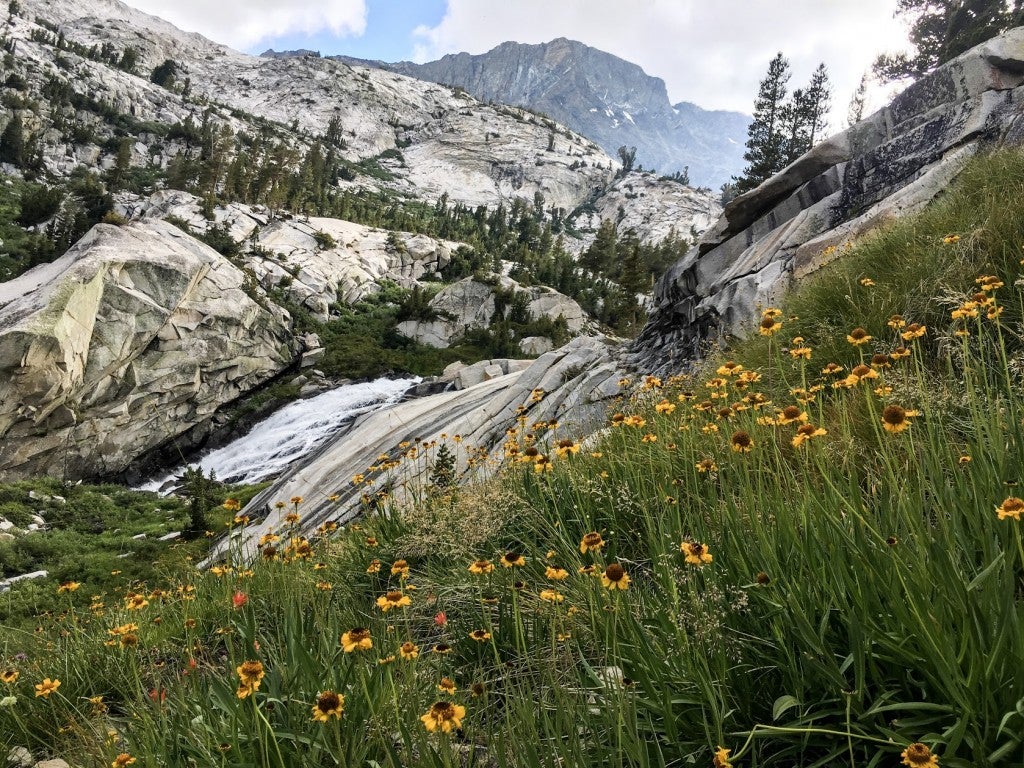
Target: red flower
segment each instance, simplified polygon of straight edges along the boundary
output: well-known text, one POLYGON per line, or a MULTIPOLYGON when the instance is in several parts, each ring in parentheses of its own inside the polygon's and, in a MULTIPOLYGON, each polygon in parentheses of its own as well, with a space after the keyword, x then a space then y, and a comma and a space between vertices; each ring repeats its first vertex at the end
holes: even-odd
POLYGON ((435 615, 434 620, 435 625, 442 627, 447 626, 447 619, 446 615, 444 611, 440 611, 435 615))
POLYGON ((232 601, 234 608, 238 609, 244 607, 248 602, 248 596, 245 592, 237 591, 232 595, 232 601))
POLYGON ((148 696, 154 703, 162 704, 166 700, 167 694, 167 690, 162 688, 154 688, 149 691, 148 696))

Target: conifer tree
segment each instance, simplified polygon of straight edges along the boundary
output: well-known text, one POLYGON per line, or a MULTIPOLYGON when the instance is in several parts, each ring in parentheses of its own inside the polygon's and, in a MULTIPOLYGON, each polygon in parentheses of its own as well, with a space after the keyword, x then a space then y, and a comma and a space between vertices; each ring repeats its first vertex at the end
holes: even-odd
POLYGON ((0 137, 0 162, 5 162, 20 167, 25 163, 25 138, 22 120, 16 111, 0 137))
POLYGON ((616 261, 617 241, 617 234, 615 224, 610 219, 606 219, 601 222, 594 241, 582 255, 580 261, 581 265, 595 274, 607 274, 612 268, 616 261))
POLYGON ((847 115, 847 126, 849 127, 854 125, 862 120, 865 106, 868 81, 868 74, 864 72, 857 88, 854 92, 849 105, 847 115))
POLYGON ((784 110, 790 71, 788 61, 780 51, 770 62, 766 77, 761 81, 751 124, 748 130, 747 150, 744 155, 747 166, 742 176, 737 179, 737 188, 740 193, 753 189, 776 172, 786 156, 786 135, 784 131, 784 110))

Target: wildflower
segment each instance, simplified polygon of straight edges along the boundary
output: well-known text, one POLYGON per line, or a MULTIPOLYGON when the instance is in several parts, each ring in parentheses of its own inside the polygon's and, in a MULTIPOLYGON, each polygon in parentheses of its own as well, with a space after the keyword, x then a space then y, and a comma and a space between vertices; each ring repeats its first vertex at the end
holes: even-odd
POLYGON ((732 764, 729 759, 729 755, 732 749, 727 749, 720 746, 716 748, 712 764, 714 768, 732 768, 732 764))
POLYGON ((770 583, 770 577, 763 571, 761 571, 756 574, 755 579, 756 583, 763 586, 770 583))
POLYGON ((323 581, 316 581, 316 588, 322 591, 329 591, 333 590, 333 585, 331 582, 323 581))
POLYGON ((521 554, 514 550, 510 550, 503 555, 500 560, 502 566, 506 568, 519 567, 525 566, 525 559, 521 554))
POLYGON ((692 565, 699 567, 712 562, 713 558, 705 545, 700 543, 683 541, 680 547, 680 551, 685 554, 685 562, 692 565))
POLYGON ((60 593, 73 592, 77 590, 82 585, 78 582, 74 581, 66 581, 59 585, 56 592, 60 593))
POLYGON ((1003 286, 1004 284, 997 276, 991 275, 983 275, 976 279, 975 283, 979 285, 981 291, 986 292, 993 291, 1003 286))
POLYGON ((887 354, 876 354, 872 356, 870 363, 871 368, 876 369, 886 369, 891 367, 891 362, 887 354))
POLYGON ((545 572, 545 577, 550 580, 561 581, 568 577, 568 571, 562 568, 554 566, 547 566, 545 572))
POLYGON ((434 645, 431 649, 431 653, 439 655, 446 655, 452 652, 452 647, 446 643, 441 642, 434 645))
POLYGON ((630 379, 626 378, 620 378, 618 381, 618 386, 621 388, 629 387, 631 383, 630 379))
POLYGON ((474 682, 470 688, 471 695, 475 698, 482 697, 486 692, 486 688, 484 684, 480 682, 474 682))
POLYGON ((365 537, 364 542, 366 547, 375 548, 379 546, 379 543, 376 537, 365 537))
POLYGON ((1019 521, 1021 518, 1021 514, 1024 509, 1024 500, 1016 497, 1009 497, 1004 500, 1000 506, 996 508, 998 519, 1002 520, 1008 518, 1012 518, 1019 521))
POLYGON ((534 402, 542 402, 545 393, 543 389, 538 389, 532 390, 531 395, 531 400, 534 402))
POLYGON ((604 547, 605 543, 600 533, 594 531, 586 534, 582 537, 579 548, 581 553, 586 553, 589 551, 598 552, 604 547))
POLYGON ((395 561, 391 567, 391 575, 398 575, 403 578, 407 577, 409 574, 409 566, 406 560, 400 559, 395 561))
POLYGON ((895 330, 899 330, 905 327, 907 323, 901 314, 892 314, 886 323, 888 327, 895 330))
POLYGON ((671 414, 677 407, 666 399, 664 399, 655 405, 655 411, 660 414, 671 414))
POLYGON ((556 590, 552 589, 544 589, 539 593, 539 597, 542 601, 556 603, 560 603, 564 601, 564 596, 556 590))
POLYGON ((539 455, 534 462, 533 468, 535 473, 542 473, 546 471, 549 472, 553 470, 553 466, 549 457, 545 455, 539 455))
POLYGON ((815 427, 812 423, 803 424, 797 429, 797 433, 793 438, 791 443, 794 448, 799 448, 805 442, 815 437, 824 436, 828 432, 823 428, 815 427))
POLYGON ((481 643, 485 642, 491 638, 491 633, 483 629, 477 629, 469 633, 469 638, 481 643))
POLYGON ((888 405, 883 411, 881 419, 884 429, 892 433, 898 433, 906 429, 910 426, 910 419, 920 415, 920 412, 916 410, 907 410, 897 405, 888 405))
POLYGON ((129 593, 125 599, 125 608, 128 610, 140 610, 149 605, 149 600, 142 595, 137 593, 129 593))
POLYGON ((312 719, 326 724, 332 716, 340 720, 343 713, 345 698, 343 695, 330 691, 321 692, 312 708, 312 719))
POLYGON ((227 498, 223 503, 223 508, 228 511, 235 512, 240 510, 241 506, 240 502, 236 499, 232 498, 227 498))
POLYGON ((889 355, 891 360, 899 360, 910 356, 911 352, 906 347, 900 346, 893 350, 889 355))
POLYGON ((399 655, 406 660, 412 660, 418 657, 419 653, 419 647, 410 641, 406 641, 399 647, 399 655))
POLYGON ((281 538, 277 535, 269 532, 260 537, 258 541, 258 546, 263 547, 278 542, 281 538))
POLYGON ((236 694, 237 698, 243 699, 254 693, 258 688, 265 675, 265 671, 261 662, 257 661, 247 660, 236 668, 236 672, 240 679, 240 684, 236 694))
POLYGON ((13 695, 8 695, 0 699, 0 708, 7 708, 14 707, 17 703, 17 697, 13 695))
POLYGON ((754 442, 749 434, 744 431, 736 431, 732 436, 730 442, 731 448, 734 452, 741 453, 749 453, 754 446, 754 442))
POLYGON ((643 388, 645 390, 661 388, 663 383, 660 377, 649 375, 644 377, 643 388))
POLYGON ((782 329, 782 323, 777 321, 775 317, 766 314, 759 323, 759 333, 764 336, 770 337, 782 329))
POLYGON ((624 423, 629 426, 640 428, 646 425, 646 420, 642 417, 638 415, 631 415, 625 418, 624 423))
POLYGON ((930 749, 922 743, 918 742, 909 745, 901 754, 903 764, 912 768, 935 768, 939 765, 937 756, 933 755, 930 749))
POLYGON ((45 678, 41 683, 35 685, 35 696, 47 698, 59 688, 61 684, 60 679, 55 679, 45 678))
POLYGON ((952 244, 958 243, 960 239, 960 236, 955 234, 950 234, 943 237, 942 242, 947 245, 952 244))
POLYGON ((781 425, 785 425, 797 422, 806 422, 808 417, 806 412, 801 411, 799 407, 790 405, 785 407, 779 414, 777 418, 777 423, 781 425))
POLYGON ((384 657, 379 658, 377 662, 380 666, 386 665, 392 663, 396 660, 396 657, 393 653, 389 655, 384 657))
POLYGON ((457 689, 455 682, 450 678, 444 676, 437 685, 437 689, 441 692, 450 695, 454 694, 457 689))
POLYGON ((954 320, 975 319, 979 314, 977 302, 969 301, 963 303, 959 308, 951 312, 951 318, 954 320))
POLYGON ((294 525, 298 523, 301 517, 295 512, 290 512, 285 516, 284 521, 290 525, 294 525))
POLYGON ((986 314, 986 319, 990 320, 994 320, 998 318, 1003 312, 1004 308, 1001 306, 999 307, 991 307, 986 314))
POLYGON ((714 460, 710 458, 705 458, 695 464, 696 470, 700 473, 718 472, 718 467, 714 460))
POLYGON ((558 458, 565 458, 570 455, 578 453, 580 449, 580 446, 570 439, 561 439, 556 444, 555 451, 558 458))
POLYGON ((864 364, 856 365, 850 373, 858 379, 858 383, 864 380, 878 378, 878 374, 876 370, 864 364))
POLYGON ((241 591, 235 591, 232 597, 233 608, 238 609, 243 607, 247 604, 249 599, 247 594, 241 591))
POLYGON ((370 574, 374 574, 379 572, 381 568, 381 561, 375 558, 371 561, 366 570, 366 573, 370 574))
POLYGON ((8 685, 12 685, 16 682, 20 675, 19 671, 12 668, 8 668, 0 672, 0 681, 8 685))
POLYGON ((657 442, 657 435, 650 433, 646 433, 642 438, 642 442, 647 443, 652 443, 657 442))
POLYGON ((847 336, 847 341, 854 346, 860 346, 868 343, 874 338, 868 334, 866 330, 860 327, 855 327, 847 336))
POLYGON ((400 591, 390 591, 383 595, 377 598, 376 603, 382 612, 386 612, 393 608, 409 606, 411 603, 411 599, 400 591))
POLYGON ((794 359, 801 359, 810 360, 812 355, 812 351, 810 347, 800 346, 790 349, 789 352, 790 356, 794 359))
POLYGON ((459 705, 444 701, 438 701, 431 706, 427 713, 420 718, 429 732, 434 732, 438 730, 444 733, 448 733, 453 729, 461 729, 461 720, 465 717, 466 711, 464 706, 459 705))
POLYGON ((822 370, 822 374, 828 376, 837 375, 841 373, 844 369, 843 367, 833 362, 829 362, 822 370))
POLYGON ((124 768, 135 763, 136 763, 136 758, 127 753, 123 752, 117 755, 111 764, 111 768, 124 768))
POLYGON ((900 335, 903 340, 907 341, 919 338, 925 335, 928 327, 915 323, 911 323, 900 335))
POLYGON ((491 561, 486 559, 482 559, 474 562, 468 568, 468 572, 478 575, 485 575, 493 572, 495 567, 491 561))
POLYGON ((958 457, 958 464, 962 466, 967 464, 971 462, 973 458, 969 455, 965 454, 958 457))
POLYGON ((620 564, 616 563, 609 564, 601 577, 602 585, 606 588, 614 591, 616 589, 623 590, 627 589, 630 583, 631 579, 620 564))
POLYGON ((718 368, 716 372, 719 376, 731 376, 739 373, 744 370, 742 365, 732 361, 728 361, 718 368))

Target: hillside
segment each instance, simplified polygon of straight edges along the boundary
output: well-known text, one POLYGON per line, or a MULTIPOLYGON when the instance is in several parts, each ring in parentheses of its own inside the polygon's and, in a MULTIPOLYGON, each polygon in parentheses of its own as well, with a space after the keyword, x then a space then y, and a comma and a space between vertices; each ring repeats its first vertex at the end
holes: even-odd
MULTIPOLYGON (((408 63, 359 62, 425 80, 460 87, 481 101, 523 106, 544 113, 600 145, 613 158, 620 146, 637 147, 636 162, 667 176, 688 167, 692 183, 716 189, 744 170, 743 155, 749 116, 735 112, 705 110, 689 102, 671 104, 663 80, 646 74, 639 66, 574 40, 559 38, 537 46, 506 42, 483 54, 454 53, 424 64, 408 63)), ((336 57, 350 62, 360 60, 336 57)))
MULTIPOLYGON (((6 692, 0 726, 39 758, 54 754, 87 768, 133 759, 167 763, 453 765, 469 760, 511 766, 612 765, 895 765, 902 757, 953 768, 1020 765, 1024 612, 1018 590, 1024 555, 1017 482, 1024 440, 1020 374, 1022 198, 1004 192, 1024 188, 1024 155, 1006 151, 972 161, 939 203, 864 240, 765 315, 764 333, 728 348, 690 376, 626 380, 605 434, 581 447, 550 424, 506 436, 503 473, 494 481, 457 490, 436 474, 408 507, 371 499, 381 512, 351 526, 299 536, 307 501, 280 499, 292 517, 263 538, 256 561, 235 560, 171 583, 77 584, 58 595, 68 611, 6 646, 23 654, 0 665, 6 692)), ((401 447, 390 457, 414 476, 417 464, 475 451, 452 437, 401 447)))

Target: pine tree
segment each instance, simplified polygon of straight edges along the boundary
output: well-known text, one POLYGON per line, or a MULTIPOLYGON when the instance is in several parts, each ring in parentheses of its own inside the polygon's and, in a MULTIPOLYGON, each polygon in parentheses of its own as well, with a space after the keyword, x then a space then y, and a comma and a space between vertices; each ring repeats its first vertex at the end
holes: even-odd
POLYGON ((22 120, 16 111, 0 136, 0 162, 10 163, 21 168, 25 161, 25 138, 22 120))
POLYGON ((776 172, 785 158, 786 137, 783 122, 787 85, 790 78, 789 64, 780 51, 770 62, 767 75, 761 82, 755 105, 753 120, 748 130, 747 150, 743 158, 748 164, 742 176, 737 179, 737 188, 740 193, 753 189, 776 172))
POLYGON ((580 264, 585 268, 596 274, 601 275, 607 274, 612 268, 616 261, 617 241, 617 233, 615 225, 610 219, 604 219, 601 223, 593 242, 580 258, 580 264))
POLYGON ((831 87, 827 69, 824 63, 819 63, 811 78, 809 85, 804 89, 803 94, 804 103, 803 108, 805 115, 808 137, 808 149, 823 137, 828 128, 827 116, 831 108, 831 87))
POLYGON ((865 107, 867 87, 868 83, 868 74, 864 72, 857 88, 854 92, 849 105, 847 115, 847 126, 849 127, 854 125, 862 120, 865 107))
POLYGON ((1010 28, 1024 23, 1024 3, 1017 0, 898 0, 897 14, 906 17, 910 22, 909 38, 915 49, 913 53, 884 54, 875 60, 874 73, 884 81, 890 81, 906 77, 920 77, 962 53, 1010 28))

